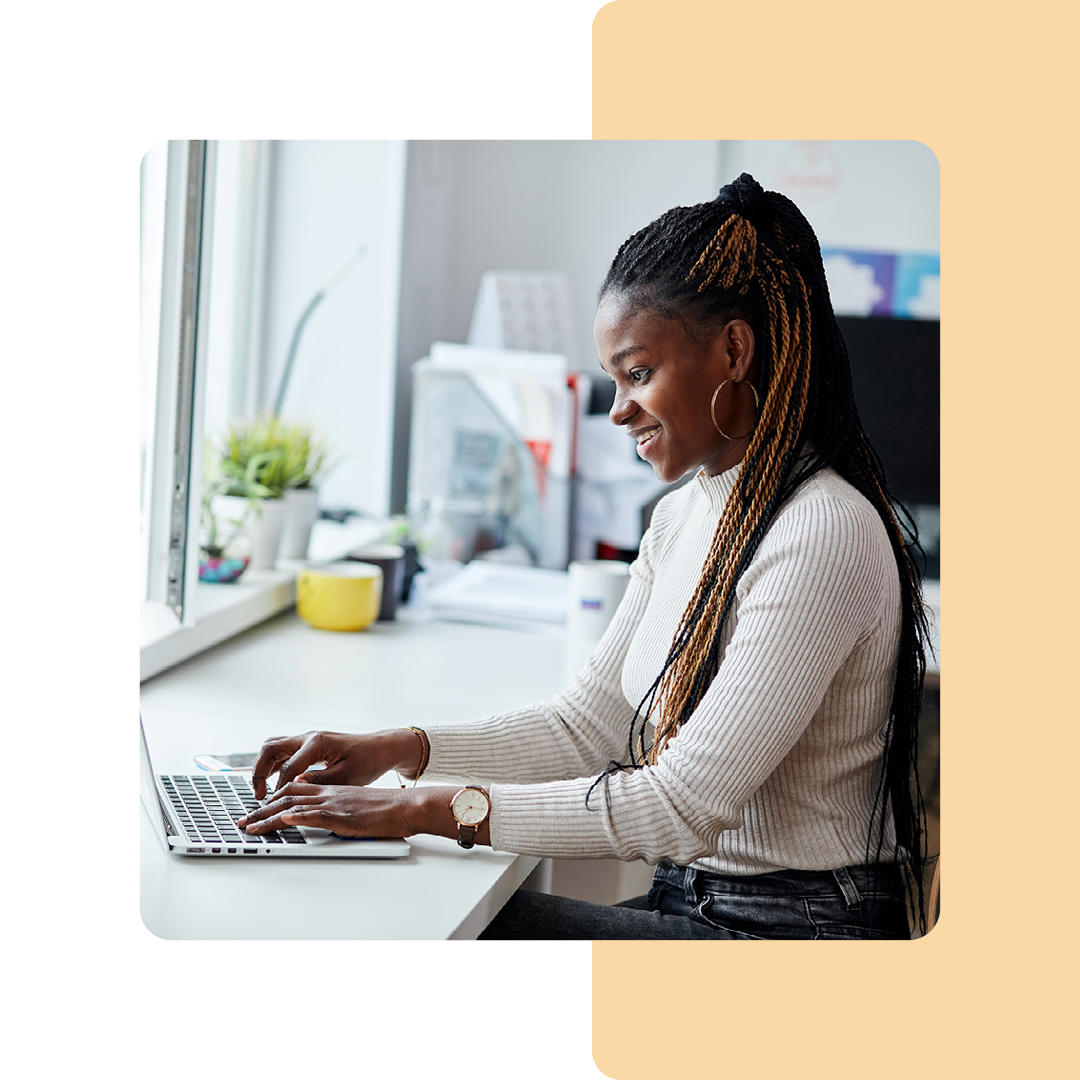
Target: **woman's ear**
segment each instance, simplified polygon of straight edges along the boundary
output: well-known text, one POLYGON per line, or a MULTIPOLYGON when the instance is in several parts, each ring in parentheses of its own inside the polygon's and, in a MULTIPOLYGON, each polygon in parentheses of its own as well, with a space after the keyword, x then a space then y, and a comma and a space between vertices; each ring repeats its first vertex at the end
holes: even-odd
POLYGON ((729 338, 729 353, 732 366, 732 377, 738 380, 745 380, 749 375, 755 359, 755 342, 753 330, 744 319, 732 319, 726 327, 729 338))
POLYGON ((720 365, 723 378, 741 381, 754 375, 755 343, 753 330, 745 320, 737 318, 727 322, 714 342, 714 354, 720 365))

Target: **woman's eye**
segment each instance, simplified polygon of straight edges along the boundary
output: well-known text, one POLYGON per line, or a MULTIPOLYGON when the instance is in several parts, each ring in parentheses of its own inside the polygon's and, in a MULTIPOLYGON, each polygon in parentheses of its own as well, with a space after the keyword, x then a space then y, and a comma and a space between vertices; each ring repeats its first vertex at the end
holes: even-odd
POLYGON ((630 379, 635 383, 640 383, 649 375, 649 369, 640 369, 632 369, 629 373, 630 379))

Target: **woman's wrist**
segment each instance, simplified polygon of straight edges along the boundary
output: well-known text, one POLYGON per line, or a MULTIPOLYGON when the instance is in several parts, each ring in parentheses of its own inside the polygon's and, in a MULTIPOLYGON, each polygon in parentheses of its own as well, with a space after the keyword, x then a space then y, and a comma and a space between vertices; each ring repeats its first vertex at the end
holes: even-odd
POLYGON ((415 781, 426 766, 429 748, 426 735, 418 729, 405 727, 386 730, 376 733, 382 744, 380 755, 383 759, 384 772, 396 771, 402 777, 415 781))
MULTIPOLYGON (((458 823, 451 809, 451 801, 456 793, 461 790, 461 785, 430 785, 407 790, 407 819, 409 823, 409 835, 420 833, 442 836, 451 839, 458 839, 458 823)), ((490 846, 489 816, 477 827, 475 839, 477 845, 490 846)))
POLYGON ((430 755, 430 742, 426 732, 418 727, 410 727, 403 729, 416 737, 420 748, 418 760, 413 765, 411 753, 409 757, 408 776, 415 781, 423 774, 427 767, 430 755))

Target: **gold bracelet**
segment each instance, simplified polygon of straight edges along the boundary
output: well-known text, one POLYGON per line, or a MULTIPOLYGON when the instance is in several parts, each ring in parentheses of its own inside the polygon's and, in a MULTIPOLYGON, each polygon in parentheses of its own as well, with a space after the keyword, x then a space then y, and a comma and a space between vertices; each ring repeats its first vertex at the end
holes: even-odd
MULTIPOLYGON (((409 730, 416 734, 421 743, 421 758, 413 780, 414 788, 420 776, 423 773, 427 766, 430 754, 430 742, 425 732, 421 729, 412 726, 408 726, 401 729, 404 730, 409 730)), ((399 782, 401 787, 405 789, 406 785, 402 780, 399 772, 398 774, 399 782)))

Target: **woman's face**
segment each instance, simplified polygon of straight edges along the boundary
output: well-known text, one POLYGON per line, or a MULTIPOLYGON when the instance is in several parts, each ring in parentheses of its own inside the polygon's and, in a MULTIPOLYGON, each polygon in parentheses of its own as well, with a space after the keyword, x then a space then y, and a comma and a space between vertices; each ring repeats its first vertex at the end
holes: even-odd
MULTIPOLYGON (((637 443, 637 454, 651 465, 659 479, 671 484, 690 471, 704 468, 711 476, 726 470, 741 461, 747 442, 725 439, 715 428, 710 411, 713 393, 724 379, 745 378, 752 359, 753 337, 746 323, 735 319, 709 340, 699 342, 689 339, 680 320, 666 318, 649 309, 633 309, 611 293, 599 305, 593 330, 602 367, 615 382, 616 394, 609 416, 613 423, 623 427, 637 443)), ((717 402, 717 418, 723 427, 725 407, 739 409, 738 399, 752 397, 728 387, 720 395, 726 403, 717 402)), ((724 429, 746 432, 753 423, 752 414, 747 424, 724 429)), ((732 424, 744 422, 732 416, 732 424)))

